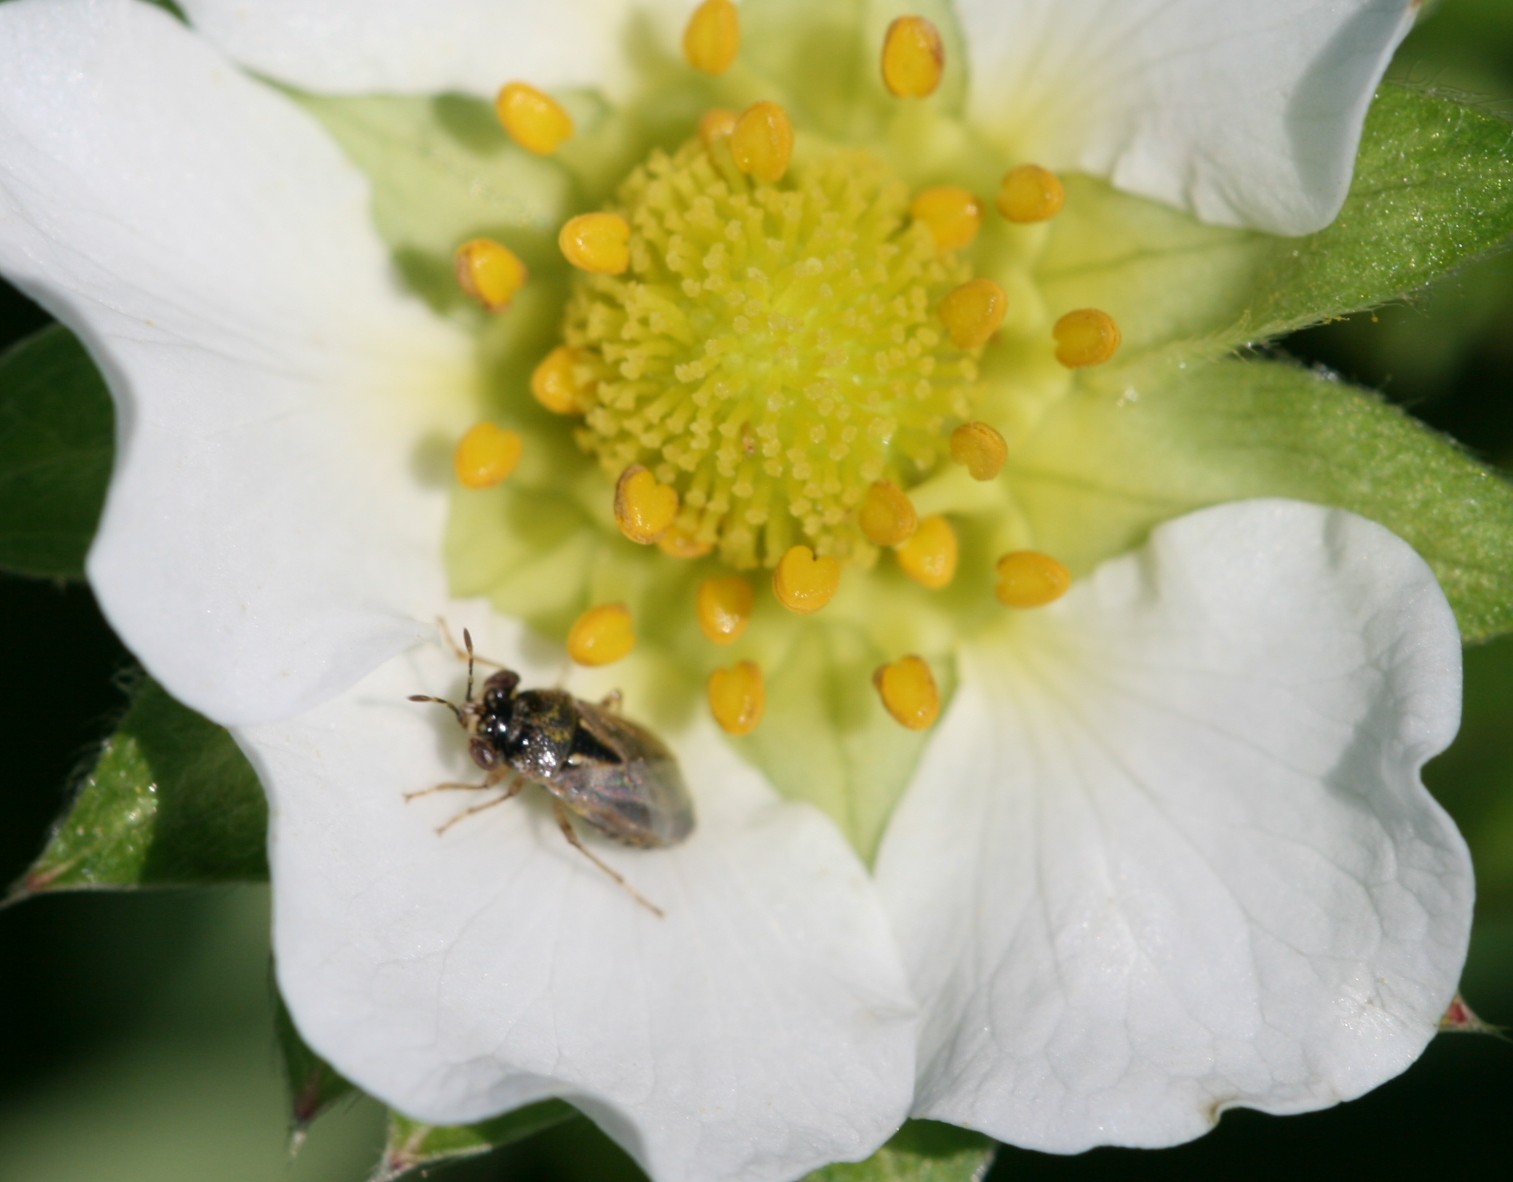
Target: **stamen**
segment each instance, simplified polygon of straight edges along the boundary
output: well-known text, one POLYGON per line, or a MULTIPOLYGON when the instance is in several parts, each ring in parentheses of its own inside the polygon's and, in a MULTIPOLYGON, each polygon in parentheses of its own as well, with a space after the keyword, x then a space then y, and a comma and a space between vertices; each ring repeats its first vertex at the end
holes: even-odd
POLYGON ((551 155, 573 133, 573 122, 566 110, 547 94, 526 83, 512 82, 502 88, 496 100, 496 114, 508 134, 522 147, 538 155, 551 155))
POLYGON ((929 227, 939 249, 945 251, 965 248, 975 240, 981 226, 982 206, 975 194, 966 189, 953 186, 939 186, 922 190, 914 198, 910 206, 911 217, 929 227))
POLYGON ((1117 324, 1109 314, 1097 309, 1081 309, 1064 314, 1053 327, 1052 333, 1056 343, 1056 359, 1067 368, 1080 368, 1104 363, 1112 358, 1121 344, 1122 336, 1117 324))
POLYGON ((936 515, 921 520, 915 534, 896 549, 895 553, 901 569, 912 579, 929 589, 941 590, 952 582, 957 568, 959 552, 958 542, 954 529, 944 517, 936 515))
POLYGON ((541 405, 554 413, 565 415, 581 413, 582 409, 574 374, 578 359, 572 347, 563 345, 555 348, 539 363, 533 372, 530 384, 532 394, 541 405))
POLYGON ((712 108, 701 117, 698 126, 698 134, 702 143, 709 148, 720 140, 728 137, 733 133, 739 118, 735 112, 725 108, 712 108))
POLYGON ((485 421, 475 425, 466 432, 454 450, 454 471, 459 482, 466 488, 480 490, 495 486, 509 477, 517 466, 522 454, 522 439, 517 432, 499 427, 493 423, 485 421))
POLYGON ((773 573, 773 587, 775 595, 784 606, 797 614, 810 614, 823 608, 833 597, 839 588, 841 569, 836 559, 830 556, 816 556, 808 546, 796 545, 787 550, 779 561, 773 573))
POLYGON ((1007 220, 1017 223, 1033 223, 1049 220, 1059 212, 1064 202, 1064 189, 1059 179, 1053 172, 1038 165, 1024 164, 1011 169, 1002 179, 996 202, 998 210, 1007 220))
POLYGON ((657 542, 658 547, 666 556, 678 559, 695 559, 706 556, 713 551, 714 547, 712 543, 700 541, 694 534, 675 523, 657 542))
POLYGON ((714 643, 723 645, 732 643, 742 635, 748 626, 754 607, 754 591, 749 581, 737 574, 708 578, 698 588, 696 599, 696 612, 699 625, 705 636, 714 643))
POLYGON ((722 73, 732 65, 738 53, 740 44, 740 27, 738 10, 732 0, 705 0, 693 12, 685 29, 683 40, 683 49, 686 60, 695 69, 714 76, 722 73))
POLYGON ((630 226, 622 215, 605 212, 595 212, 571 218, 561 229, 558 240, 561 251, 571 265, 594 274, 617 275, 628 269, 630 226))
POLYGON ((738 119, 730 137, 730 146, 736 166, 743 172, 762 182, 775 183, 783 177, 791 161, 794 145, 794 128, 785 110, 775 102, 761 101, 748 108, 738 119))
POLYGON ((955 289, 942 300, 938 309, 940 317, 953 344, 962 349, 975 348, 986 344, 1003 322, 1007 311, 1007 295, 1003 288, 991 279, 977 278, 968 281, 955 289))
POLYGON ((896 484, 879 480, 871 485, 860 509, 858 523, 862 532, 874 545, 888 547, 899 545, 914 533, 918 524, 917 512, 908 497, 896 484))
POLYGON ((923 98, 935 92, 941 82, 944 66, 944 46, 937 28, 927 19, 916 15, 896 18, 888 27, 883 45, 881 68, 884 83, 890 93, 899 98, 923 98))
POLYGON ((569 631, 566 643, 568 653, 573 661, 586 666, 601 666, 615 662, 627 656, 635 648, 636 638, 632 620, 628 609, 622 602, 591 607, 576 619, 569 631))
POLYGON ((463 243, 455 252, 454 263, 457 280, 464 293, 492 313, 506 309, 527 280, 527 269, 519 258, 505 246, 489 238, 476 238, 463 243))
POLYGON ((928 664, 919 656, 911 654, 881 666, 874 673, 873 681, 885 707, 893 718, 904 727, 913 730, 926 729, 937 720, 941 707, 939 689, 928 664))
POLYGON ((765 684, 760 668, 753 661, 742 661, 732 667, 717 669, 710 675, 707 685, 707 694, 711 712, 717 722, 727 733, 738 736, 750 734, 760 724, 765 708, 765 684))
POLYGON ((679 498, 675 489, 659 483, 651 472, 641 465, 633 465, 626 468, 617 482, 614 501, 614 515, 622 534, 630 540, 642 544, 650 544, 657 541, 672 524, 678 514, 679 498))
POLYGON ((999 432, 987 423, 975 421, 960 425, 953 431, 950 441, 950 448, 953 461, 965 467, 972 478, 979 481, 993 480, 1002 470, 1007 458, 1007 443, 999 432))
POLYGON ((1016 608, 1032 608, 1046 605, 1062 597, 1071 585, 1071 574, 1065 566, 1050 556, 1034 551, 1018 551, 1005 554, 997 563, 996 597, 1005 605, 1016 608))

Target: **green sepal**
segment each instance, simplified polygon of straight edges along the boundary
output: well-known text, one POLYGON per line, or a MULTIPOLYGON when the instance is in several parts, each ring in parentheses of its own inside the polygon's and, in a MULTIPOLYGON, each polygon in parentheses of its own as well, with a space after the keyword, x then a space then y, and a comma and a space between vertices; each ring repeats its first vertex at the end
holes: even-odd
POLYGON ((1338 217, 1327 228, 1298 242, 1277 241, 1257 284, 1262 296, 1246 308, 1241 323, 1253 339, 1276 336, 1319 321, 1323 316, 1342 315, 1404 297, 1513 237, 1513 126, 1506 120, 1434 93, 1390 85, 1382 87, 1368 114, 1349 197, 1338 217))
POLYGON ((469 238, 483 236, 502 241, 532 269, 563 267, 555 240, 565 213, 576 201, 573 179, 560 165, 520 149, 505 135, 489 103, 464 96, 325 96, 289 91, 289 97, 317 119, 371 184, 373 222, 409 286, 439 312, 470 314, 474 311, 456 283, 453 259, 456 248, 469 238))
POLYGON ((267 805, 256 776, 228 733, 172 699, 155 683, 144 681, 43 851, 14 890, 15 897, 60 890, 187 886, 268 880, 266 853, 267 805))
POLYGON ((741 5, 742 35, 741 63, 771 82, 778 92, 770 96, 787 106, 796 126, 842 140, 876 140, 895 118, 922 112, 957 116, 964 107, 969 83, 965 42, 952 5, 941 0, 829 0, 821 4, 808 0, 749 0, 741 5), (938 90, 926 99, 900 100, 890 95, 882 83, 880 65, 884 36, 890 21, 909 14, 929 18, 941 36, 947 65, 938 90))
POLYGON ((342 1076, 303 1041, 280 994, 275 988, 275 1034, 288 1093, 291 1134, 291 1152, 297 1151, 310 1125, 340 1101, 359 1095, 358 1089, 342 1076))
POLYGON ((1217 353, 1408 296, 1513 237, 1513 128, 1503 119, 1429 92, 1385 84, 1368 113, 1350 192, 1338 218, 1318 233, 1293 239, 1202 224, 1179 211, 1120 192, 1087 177, 1067 177, 1067 201, 1036 272, 1049 308, 1099 307, 1111 312, 1124 331, 1123 359, 1163 349, 1217 353))
POLYGON ((16 344, 0 358, 0 566, 19 574, 60 579, 83 579, 86 553, 100 516, 112 467, 114 410, 103 379, 76 337, 55 324, 16 344))
MULTIPOLYGON (((762 724, 751 734, 732 743, 736 750, 759 768, 779 794, 816 805, 835 822, 864 861, 871 864, 896 802, 910 782, 932 732, 904 729, 883 708, 871 681, 876 668, 901 654, 881 647, 859 627, 843 622, 811 620, 781 656, 762 662, 766 686, 766 710, 762 724)), ((952 662, 939 657, 931 661, 943 702, 948 702, 956 684, 952 662)))
POLYGON ((996 1149, 995 1143, 982 1134, 931 1121, 909 1121, 872 1157, 863 1162, 834 1164, 809 1174, 804 1182, 971 1182, 982 1177, 992 1162, 996 1149))
POLYGON ((391 1112, 382 1159, 368 1182, 392 1182, 411 1173, 478 1156, 518 1141, 569 1120, 582 1119, 574 1109, 562 1101, 548 1100, 529 1105, 491 1120, 463 1126, 438 1126, 425 1124, 391 1112))
POLYGON ((1324 373, 1284 362, 1232 359, 1128 373, 1110 387, 1078 388, 1056 407, 1013 459, 1010 479, 1037 543, 1079 572, 1140 543, 1155 524, 1203 506, 1252 497, 1279 496, 1343 507, 1377 521, 1408 541, 1430 563, 1453 606, 1465 641, 1475 642, 1513 629, 1513 485, 1381 397, 1324 373))

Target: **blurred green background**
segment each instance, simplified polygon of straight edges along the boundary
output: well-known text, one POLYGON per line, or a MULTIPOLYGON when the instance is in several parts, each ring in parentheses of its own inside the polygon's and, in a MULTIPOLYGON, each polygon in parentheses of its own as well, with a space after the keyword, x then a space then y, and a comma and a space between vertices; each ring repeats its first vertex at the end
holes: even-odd
MULTIPOLYGON (((198 894, 74 895, 38 899, 0 912, 0 1175, 32 1182, 355 1181, 366 1176, 381 1143, 382 1115, 372 1102, 351 1103, 317 1124, 291 1166, 287 1152, 286 1109, 272 1031, 265 889, 247 888, 198 894)), ((1490 1037, 1439 1037, 1416 1068, 1362 1100, 1321 1113, 1283 1119, 1236 1111, 1200 1142, 1163 1152, 1100 1150, 1071 1159, 1005 1148, 991 1179, 1422 1177, 1505 1177, 1508 1114, 1513 1111, 1513 1045, 1490 1037)), ((87 590, 0 576, 0 620, 4 621, 6 817, 0 828, 0 880, 12 882, 36 854, 76 775, 124 702, 116 680, 131 660, 105 626, 87 590)), ((1507 256, 1481 262, 1413 303, 1299 334, 1282 347, 1383 391, 1492 462, 1513 467, 1513 266, 1507 256)), ((1428 782, 1461 824, 1476 857, 1481 902, 1463 992, 1486 1020, 1513 1024, 1513 644, 1513 638, 1468 652, 1466 716, 1460 739, 1429 768, 1428 782)), ((1513 119, 1513 4, 1506 0, 1445 0, 1399 52, 1393 76, 1454 91, 1513 119)), ((613 1179, 639 1176, 594 1130, 576 1121, 518 1148, 452 1169, 450 1179, 613 1179)), ((45 324, 44 314, 0 284, 0 349, 45 324)))

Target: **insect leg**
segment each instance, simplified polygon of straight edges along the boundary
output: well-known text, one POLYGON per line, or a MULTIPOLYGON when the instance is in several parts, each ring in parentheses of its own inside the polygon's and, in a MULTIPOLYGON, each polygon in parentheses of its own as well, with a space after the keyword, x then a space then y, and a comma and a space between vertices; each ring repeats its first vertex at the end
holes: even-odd
POLYGON ((621 710, 623 699, 622 690, 616 689, 605 695, 600 704, 603 709, 618 714, 621 710))
MULTIPOLYGON (((527 782, 523 777, 515 776, 499 796, 463 810, 435 830, 439 837, 457 823, 470 816, 503 803, 511 799, 521 791, 527 782)), ((483 788, 495 786, 487 783, 479 786, 467 785, 463 787, 478 787, 483 788)))
POLYGON ((554 815, 564 836, 570 844, 613 880, 639 903, 660 918, 665 918, 665 913, 635 890, 621 875, 598 857, 582 844, 573 827, 567 810, 559 800, 553 799, 554 815))
POLYGON ((495 787, 496 783, 485 781, 484 783, 444 782, 425 789, 408 792, 403 794, 404 801, 408 801, 440 791, 455 790, 482 790, 495 787))

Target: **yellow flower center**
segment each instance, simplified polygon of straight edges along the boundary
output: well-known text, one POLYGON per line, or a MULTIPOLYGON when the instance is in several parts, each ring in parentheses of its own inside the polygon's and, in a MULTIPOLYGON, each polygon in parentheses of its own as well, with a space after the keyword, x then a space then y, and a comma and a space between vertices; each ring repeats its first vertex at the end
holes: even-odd
POLYGON ((872 551, 857 514, 874 482, 915 485, 948 454, 948 430, 971 414, 976 370, 971 354, 952 344, 935 309, 968 274, 964 263, 939 251, 929 230, 908 218, 909 191, 871 154, 842 151, 796 167, 777 185, 754 182, 696 139, 670 156, 658 152, 626 180, 617 197, 630 231, 630 267, 623 275, 580 274, 567 307, 563 338, 575 354, 584 424, 576 439, 613 479, 638 464, 679 495, 679 530, 710 547, 732 568, 772 567, 796 544, 842 560, 871 559, 872 551))
MULTIPOLYGON (((763 97, 741 111, 713 108, 692 120, 681 147, 655 150, 626 175, 609 201, 563 220, 557 244, 573 275, 557 337, 535 364, 529 391, 604 473, 604 495, 619 533, 604 545, 649 548, 655 562, 689 564, 686 604, 665 603, 696 621, 694 666, 704 671, 708 710, 731 736, 751 735, 768 711, 759 635, 763 610, 785 612, 795 628, 828 609, 887 555, 889 595, 940 595, 970 566, 982 602, 1020 611, 1044 606, 1065 593, 1072 576, 1055 558, 1028 549, 994 554, 926 489, 944 466, 955 466, 980 487, 998 481, 1012 455, 981 385, 979 362, 1006 335, 1023 355, 1027 321, 1000 280, 973 271, 972 258, 986 219, 999 215, 998 242, 1056 217, 1067 197, 1058 176, 1032 162, 1005 161, 998 192, 985 196, 950 180, 913 190, 880 155, 808 136, 779 103, 763 97)), ((929 103, 949 66, 940 34, 922 17, 902 17, 891 24, 878 51, 881 84, 902 105, 929 103)), ((564 639, 569 656, 585 666, 615 662, 634 650, 641 623, 631 605, 658 602, 600 579, 564 639)), ((942 710, 939 670, 917 653, 896 652, 873 676, 878 708, 910 731, 931 727, 942 710)), ((497 111, 507 133, 534 153, 567 151, 574 124, 555 98, 513 81, 501 92, 497 111)), ((478 238, 462 245, 455 261, 463 290, 490 312, 505 312, 530 277, 506 245, 478 238)), ((1039 348, 1069 370, 1107 363, 1121 344, 1118 325, 1100 309, 1059 309, 1039 348)), ((684 60, 705 76, 734 71, 741 48, 740 10, 728 0, 708 0, 693 10, 683 43, 684 60)), ((519 436, 482 423, 460 443, 454 462, 462 486, 484 490, 507 479, 522 459, 519 436)))

